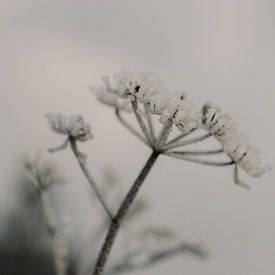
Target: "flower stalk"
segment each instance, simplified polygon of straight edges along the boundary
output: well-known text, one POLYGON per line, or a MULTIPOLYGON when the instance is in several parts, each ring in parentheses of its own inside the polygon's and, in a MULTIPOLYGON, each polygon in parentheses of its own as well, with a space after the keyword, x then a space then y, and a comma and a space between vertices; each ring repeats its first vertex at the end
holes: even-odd
POLYGON ((140 189, 144 182, 144 181, 158 157, 160 152, 153 151, 131 188, 123 201, 120 206, 118 211, 116 215, 112 220, 110 225, 102 247, 99 254, 97 261, 94 268, 93 275, 99 275, 103 274, 104 268, 109 256, 115 240, 120 227, 124 219, 128 213, 140 189))

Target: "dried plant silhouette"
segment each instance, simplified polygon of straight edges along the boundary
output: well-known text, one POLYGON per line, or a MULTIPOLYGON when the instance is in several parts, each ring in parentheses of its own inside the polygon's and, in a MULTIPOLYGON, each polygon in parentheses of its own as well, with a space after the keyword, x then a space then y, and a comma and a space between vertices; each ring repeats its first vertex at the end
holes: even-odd
MULTIPOLYGON (((270 166, 261 164, 259 151, 249 143, 230 116, 223 113, 221 109, 211 104, 206 104, 199 110, 183 93, 170 93, 164 83, 150 74, 123 72, 114 75, 113 77, 103 76, 103 85, 92 88, 100 101, 114 108, 114 112, 121 124, 147 146, 151 148, 152 152, 127 194, 116 211, 111 210, 109 204, 101 190, 100 186, 96 181, 87 167, 87 157, 78 148, 78 142, 85 142, 93 137, 89 126, 81 116, 75 115, 68 117, 58 114, 50 113, 46 115, 50 126, 56 133, 65 135, 66 139, 62 145, 49 151, 54 152, 64 149, 69 145, 83 172, 94 191, 106 214, 108 229, 101 249, 90 274, 97 275, 102 274, 121 226, 128 214, 146 178, 157 160, 161 155, 198 164, 220 167, 233 166, 233 181, 240 186, 249 190, 249 186, 239 178, 239 167, 251 176, 258 177, 270 170, 270 166), (219 144, 217 148, 193 149, 180 149, 190 145, 203 144, 208 138, 215 138, 219 144), (138 129, 124 117, 132 114, 137 121, 138 129), (218 160, 211 158, 217 155, 223 155, 225 159, 218 160), (179 134, 173 135, 172 131, 176 127, 179 134), (159 117, 159 123, 156 128, 156 117, 159 117), (160 131, 155 130, 161 125, 160 131)), ((110 274, 131 270, 152 264, 159 260, 175 254, 182 250, 182 246, 178 244, 163 250, 158 250, 137 264, 132 258, 140 252, 129 253, 123 261, 114 266, 110 274)), ((183 243, 184 249, 195 252, 193 244, 189 247, 183 243)))

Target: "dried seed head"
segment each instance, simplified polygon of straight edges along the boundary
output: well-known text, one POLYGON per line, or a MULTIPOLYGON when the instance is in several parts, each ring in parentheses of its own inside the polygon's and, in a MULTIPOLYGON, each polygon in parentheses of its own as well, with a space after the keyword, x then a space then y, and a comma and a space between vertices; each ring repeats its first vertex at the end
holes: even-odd
POLYGON ((79 141, 86 141, 92 138, 93 138, 93 136, 91 132, 90 127, 84 120, 81 116, 77 115, 72 115, 69 117, 64 116, 60 114, 57 114, 49 113, 45 115, 48 121, 50 127, 54 132, 72 137, 79 141))

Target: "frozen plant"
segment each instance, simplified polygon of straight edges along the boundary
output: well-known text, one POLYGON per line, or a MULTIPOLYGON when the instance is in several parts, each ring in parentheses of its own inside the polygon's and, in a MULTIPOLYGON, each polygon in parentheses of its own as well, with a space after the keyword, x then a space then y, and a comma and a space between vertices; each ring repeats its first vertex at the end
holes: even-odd
POLYGON ((84 173, 94 189, 109 218, 109 228, 94 268, 92 274, 97 275, 103 274, 105 266, 121 225, 128 213, 144 181, 158 157, 162 155, 199 164, 219 167, 226 166, 234 166, 234 182, 242 187, 249 188, 247 184, 240 180, 238 171, 239 167, 253 177, 258 177, 270 170, 270 166, 261 164, 259 153, 243 136, 237 125, 232 121, 231 117, 225 114, 217 107, 207 104, 198 110, 195 105, 187 96, 181 93, 170 93, 164 82, 151 74, 141 73, 133 73, 124 71, 113 76, 102 76, 103 84, 93 88, 100 101, 112 107, 118 120, 133 134, 145 144, 151 148, 152 152, 131 188, 121 203, 117 211, 111 211, 87 168, 86 163, 81 160, 77 145, 77 141, 86 141, 85 134, 90 137, 90 128, 82 121, 52 114, 47 116, 50 126, 55 132, 67 135, 66 144, 69 143, 84 173), (189 145, 200 143, 213 137, 221 144, 217 149, 192 150, 179 149, 189 145), (140 130, 127 121, 124 116, 125 112, 128 116, 131 112, 135 117, 140 130), (228 158, 224 161, 218 161, 205 158, 205 157, 223 153, 228 158), (159 118, 162 128, 159 133, 156 133, 154 118, 159 118), (179 132, 176 136, 171 138, 172 129, 176 127, 179 132), (193 132, 204 132, 195 136, 193 132))
POLYGON ((54 261, 55 270, 57 275, 66 275, 67 273, 69 251, 68 250, 70 234, 71 227, 68 223, 65 224, 57 215, 52 205, 51 199, 48 190, 54 185, 63 184, 63 180, 60 176, 60 172, 56 163, 44 152, 34 149, 27 149, 23 155, 23 161, 30 180, 40 200, 43 212, 44 219, 48 235, 51 241, 52 253, 54 261))

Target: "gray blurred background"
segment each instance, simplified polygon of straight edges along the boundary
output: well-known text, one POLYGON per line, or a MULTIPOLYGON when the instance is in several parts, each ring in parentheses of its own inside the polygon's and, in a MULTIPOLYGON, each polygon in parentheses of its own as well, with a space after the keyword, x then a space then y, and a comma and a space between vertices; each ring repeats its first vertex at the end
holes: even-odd
MULTIPOLYGON (((141 0, 137 1, 87 0, 0 0, 0 120, 1 124, 0 161, 0 218, 4 217, 13 204, 11 183, 15 172, 18 154, 27 143, 43 148, 59 144, 63 138, 50 132, 44 118, 45 112, 80 113, 91 123, 95 139, 80 147, 89 155, 89 164, 96 178, 101 179, 104 167, 111 167, 118 174, 126 192, 148 156, 149 150, 140 143, 119 125, 110 109, 98 103, 88 90, 91 85, 99 83, 102 75, 127 69, 135 71, 151 71, 164 79, 171 90, 184 91, 200 106, 207 101, 212 101, 231 114, 252 142, 261 149, 263 160, 274 167, 275 113, 274 104, 275 92, 275 0, 200 0, 165 1, 141 0)), ((159 224, 169 224, 188 238, 199 240, 205 245, 210 253, 210 258, 202 261, 179 257, 145 271, 132 274, 146 274, 231 275, 258 274, 275 275, 275 196, 274 174, 270 173, 256 180, 242 174, 243 179, 252 185, 252 191, 248 192, 233 184, 231 168, 204 167, 163 157, 155 166, 142 191, 151 202, 151 209, 144 218, 159 224)), ((65 187, 58 191, 65 206, 63 210, 72 216, 77 227, 89 229, 93 225, 89 222, 93 212, 87 192, 88 186, 69 150, 56 156, 64 169, 64 174, 68 181, 65 187)))

